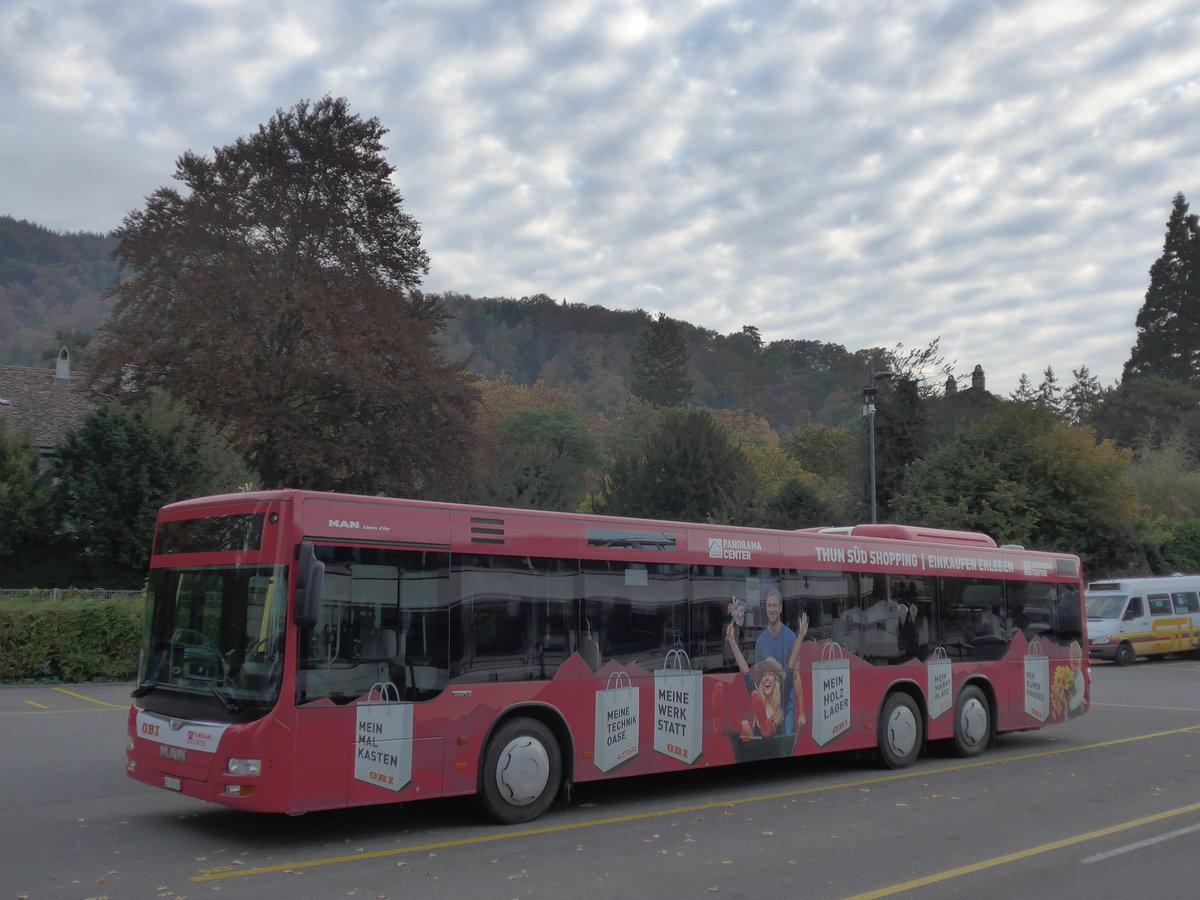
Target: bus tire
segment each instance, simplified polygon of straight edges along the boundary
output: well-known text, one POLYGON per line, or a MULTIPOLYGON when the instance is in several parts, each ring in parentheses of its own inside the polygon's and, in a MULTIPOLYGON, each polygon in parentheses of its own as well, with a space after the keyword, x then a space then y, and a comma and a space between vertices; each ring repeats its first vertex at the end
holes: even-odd
POLYGON ((909 766, 920 756, 923 738, 923 718, 917 702, 904 691, 895 691, 888 696, 881 712, 878 725, 878 749, 880 760, 886 768, 896 769, 909 766))
POLYGON ((1127 666, 1134 662, 1135 656, 1132 646, 1128 643, 1122 642, 1117 648, 1114 659, 1118 666, 1127 666))
POLYGON ((490 739, 485 753, 478 796, 485 812, 500 823, 507 824, 527 822, 538 817, 550 807, 559 791, 562 777, 561 751, 557 741, 547 726, 533 718, 517 717, 504 722, 490 739))
POLYGON ((956 702, 954 729, 954 741, 956 750, 959 756, 966 758, 977 756, 991 743, 992 737, 991 711, 986 697, 981 689, 974 685, 967 685, 960 693, 956 702))

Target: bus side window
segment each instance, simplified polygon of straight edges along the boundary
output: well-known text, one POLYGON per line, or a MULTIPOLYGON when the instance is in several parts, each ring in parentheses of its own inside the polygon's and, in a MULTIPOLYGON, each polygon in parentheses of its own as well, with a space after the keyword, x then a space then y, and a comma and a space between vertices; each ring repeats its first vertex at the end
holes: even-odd
POLYGON ((1143 616, 1143 609, 1142 598, 1138 597, 1132 597, 1121 620, 1126 621, 1134 620, 1143 616))
POLYGON ((315 625, 303 633, 297 690, 298 702, 305 703, 327 698, 341 704, 366 696, 377 683, 392 682, 404 699, 415 700, 436 695, 446 683, 447 613, 444 597, 448 573, 448 555, 437 551, 377 547, 319 546, 316 551, 326 570, 315 625))
POLYGON ((585 560, 582 565, 586 597, 581 614, 598 641, 601 668, 614 658, 620 664, 636 663, 648 669, 661 668, 669 650, 687 650, 687 599, 689 587, 688 567, 677 564, 585 560))

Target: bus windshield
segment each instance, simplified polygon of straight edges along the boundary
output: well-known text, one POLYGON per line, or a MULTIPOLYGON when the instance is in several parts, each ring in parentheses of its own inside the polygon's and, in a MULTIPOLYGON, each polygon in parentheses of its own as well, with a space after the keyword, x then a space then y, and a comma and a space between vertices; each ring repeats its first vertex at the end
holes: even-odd
POLYGON ((1086 598, 1086 610, 1088 619, 1120 619, 1128 595, 1118 595, 1106 594, 1098 596, 1093 595, 1086 598))
POLYGON ((146 635, 139 669, 137 697, 156 691, 201 698, 228 713, 264 713, 278 697, 282 675, 286 598, 286 568, 275 566, 235 565, 156 569, 151 571, 146 635))

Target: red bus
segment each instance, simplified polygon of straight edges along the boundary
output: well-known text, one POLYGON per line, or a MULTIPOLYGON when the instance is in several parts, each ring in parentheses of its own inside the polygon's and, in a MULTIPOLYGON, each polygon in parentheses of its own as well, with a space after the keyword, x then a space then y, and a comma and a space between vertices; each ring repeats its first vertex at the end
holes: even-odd
POLYGON ((284 490, 200 498, 165 506, 156 523, 143 647, 128 725, 127 773, 146 784, 246 810, 287 813, 476 794, 486 812, 502 822, 528 821, 544 811, 574 783, 776 757, 876 748, 885 766, 906 767, 930 741, 949 741, 963 757, 980 753, 998 733, 1039 728, 1086 711, 1089 691, 1080 563, 1075 556, 1000 546, 983 534, 882 524, 795 532, 507 509, 284 490))

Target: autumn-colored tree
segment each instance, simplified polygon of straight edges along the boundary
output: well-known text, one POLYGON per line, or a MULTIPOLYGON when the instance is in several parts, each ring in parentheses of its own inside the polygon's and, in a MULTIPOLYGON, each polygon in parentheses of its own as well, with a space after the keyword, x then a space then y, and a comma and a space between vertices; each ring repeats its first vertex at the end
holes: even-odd
POLYGON ((484 432, 493 432, 514 416, 527 410, 559 407, 570 408, 574 399, 569 392, 540 380, 532 385, 517 384, 507 373, 493 379, 479 378, 474 381, 474 386, 478 390, 480 399, 478 418, 479 428, 484 432))
POLYGON ((794 430, 783 443, 784 451, 808 471, 824 476, 846 477, 854 470, 860 441, 842 428, 813 425, 794 430))
POLYGON ((185 398, 204 418, 231 426, 239 446, 259 472, 265 485, 455 497, 465 491, 476 395, 459 364, 448 362, 433 340, 444 322, 440 306, 415 290, 428 266, 417 221, 405 212, 380 141, 387 132, 378 121, 351 114, 345 99, 326 98, 279 111, 253 134, 206 157, 188 151, 178 160, 175 177, 188 189, 160 188, 118 228, 116 256, 126 277, 110 292, 115 304, 95 358, 94 390, 124 402, 160 389, 185 398))
POLYGON ((729 433, 731 437, 741 447, 777 448, 780 446, 780 438, 774 431, 766 418, 745 408, 711 411, 715 418, 729 433))

